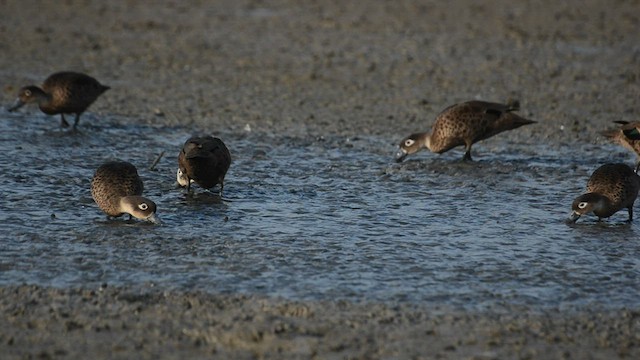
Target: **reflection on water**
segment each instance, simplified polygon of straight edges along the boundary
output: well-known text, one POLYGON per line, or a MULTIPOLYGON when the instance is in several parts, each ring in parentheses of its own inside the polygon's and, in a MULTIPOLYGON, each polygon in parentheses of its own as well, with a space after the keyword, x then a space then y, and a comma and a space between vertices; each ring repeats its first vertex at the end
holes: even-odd
POLYGON ((300 299, 337 299, 421 302, 478 308, 510 303, 538 306, 577 306, 594 303, 612 307, 638 305, 640 264, 639 222, 626 224, 626 212, 620 212, 605 223, 598 224, 593 217, 582 217, 576 225, 566 225, 572 199, 583 191, 590 172, 603 162, 630 160, 630 155, 612 145, 585 144, 583 149, 512 143, 504 135, 476 146, 476 163, 460 163, 460 151, 438 156, 424 152, 399 165, 393 161, 395 139, 331 136, 306 138, 242 133, 221 133, 235 159, 227 175, 224 200, 197 187, 192 197, 175 187, 176 155, 191 129, 128 125, 105 121, 92 127, 86 120, 79 135, 56 130, 57 123, 30 114, 28 121, 4 113, 0 126, 0 167, 2 171, 0 218, 4 230, 0 247, 0 284, 31 283, 64 287, 149 284, 174 289, 265 294, 300 299), (119 158, 134 163, 145 181, 146 195, 158 204, 163 227, 135 221, 108 221, 93 202, 89 190, 92 173, 104 160, 119 158), (163 150, 167 152, 152 172, 148 168, 163 150))

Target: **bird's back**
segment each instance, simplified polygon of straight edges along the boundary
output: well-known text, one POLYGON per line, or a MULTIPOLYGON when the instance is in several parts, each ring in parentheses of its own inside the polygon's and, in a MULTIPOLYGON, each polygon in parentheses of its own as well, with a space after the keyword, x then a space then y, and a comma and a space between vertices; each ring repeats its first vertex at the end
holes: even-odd
POLYGON ((56 113, 82 113, 103 93, 110 88, 101 84, 94 78, 85 74, 73 72, 60 72, 51 75, 46 79, 42 85, 42 89, 51 96, 51 101, 41 106, 42 111, 49 114, 56 113))
POLYGON ((180 168, 186 173, 188 177, 204 188, 210 188, 222 182, 231 163, 231 156, 228 149, 221 139, 210 136, 194 136, 186 141, 180 154, 178 159, 180 168))
POLYGON ((517 103, 503 104, 479 101, 471 101, 453 105, 445 109, 438 115, 432 128, 431 139, 431 149, 435 152, 443 152, 460 145, 469 145, 502 132, 535 122, 511 113, 519 108, 517 103))
POLYGON ((611 202, 612 206, 619 209, 630 206, 634 202, 640 188, 640 178, 630 167, 625 164, 605 164, 594 171, 589 180, 587 186, 587 192, 598 193, 608 198, 611 202))
POLYGON ((121 198, 126 196, 141 195, 144 189, 143 183, 138 175, 137 170, 133 165, 127 162, 119 161, 106 162, 98 168, 92 180, 91 187, 92 196, 101 209, 110 215, 116 216, 122 213, 119 207, 119 203, 121 198))

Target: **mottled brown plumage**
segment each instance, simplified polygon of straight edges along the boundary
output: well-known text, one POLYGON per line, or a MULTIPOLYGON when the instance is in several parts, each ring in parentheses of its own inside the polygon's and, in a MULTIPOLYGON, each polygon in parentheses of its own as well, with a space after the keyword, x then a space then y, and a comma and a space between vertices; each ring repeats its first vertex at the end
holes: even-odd
POLYGON ((33 85, 27 86, 20 89, 18 96, 14 105, 9 108, 9 111, 13 111, 28 103, 37 103, 41 111, 49 115, 61 114, 61 126, 68 127, 69 125, 63 114, 75 114, 74 131, 77 127, 80 115, 103 93, 110 88, 101 84, 94 78, 81 73, 71 72, 59 72, 49 76, 40 87, 33 85))
POLYGON ((91 191, 93 199, 104 212, 109 216, 114 217, 118 217, 126 213, 137 218, 149 221, 155 223, 159 223, 159 220, 155 214, 156 210, 156 205, 153 201, 141 196, 144 189, 143 183, 138 175, 136 167, 130 163, 122 161, 111 161, 103 164, 96 171, 91 183, 91 191))
POLYGON ((640 189, 640 177, 629 166, 619 163, 617 164, 607 164, 603 165, 594 171, 587 183, 587 192, 575 199, 572 205, 572 212, 570 220, 575 221, 582 215, 592 212, 600 219, 607 218, 622 209, 627 208, 630 222, 633 218, 633 205, 640 189))
POLYGON ((403 139, 399 146, 400 147, 396 155, 396 159, 399 163, 407 156, 426 148, 435 153, 443 153, 457 146, 465 146, 465 152, 463 160, 471 160, 471 148, 474 143, 488 138, 505 131, 514 129, 524 125, 535 123, 534 121, 523 118, 512 112, 518 110, 519 106, 517 102, 506 104, 493 103, 481 101, 470 101, 453 105, 442 111, 437 117, 432 127, 431 132, 415 133, 403 139))
POLYGON ((182 186, 186 186, 189 192, 192 181, 196 183, 200 186, 207 189, 211 188, 220 183, 220 196, 222 196, 225 176, 231 164, 231 156, 229 151, 221 139, 207 135, 202 136, 193 136, 186 141, 178 156, 178 164, 179 166, 177 176, 178 183, 182 186))
MULTIPOLYGON (((614 142, 636 153, 639 158, 640 159, 640 122, 634 122, 632 123, 624 121, 614 121, 621 125, 619 128, 602 132, 602 134, 614 142)), ((637 172, 640 165, 640 160, 637 163, 635 171, 637 172)))

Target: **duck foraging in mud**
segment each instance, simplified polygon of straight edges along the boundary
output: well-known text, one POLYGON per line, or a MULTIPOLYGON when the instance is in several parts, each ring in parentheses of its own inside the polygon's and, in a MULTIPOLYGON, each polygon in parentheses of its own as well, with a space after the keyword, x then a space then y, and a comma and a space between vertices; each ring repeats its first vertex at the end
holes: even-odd
POLYGON ((15 102, 7 111, 14 111, 26 104, 33 103, 37 103, 41 111, 49 115, 61 114, 61 127, 68 127, 69 125, 65 118, 65 114, 75 114, 75 119, 72 130, 76 130, 81 114, 102 94, 111 87, 103 85, 94 78, 85 74, 74 72, 58 72, 49 76, 40 87, 32 85, 21 88, 15 102))
POLYGON ((633 219, 633 205, 640 189, 640 177, 628 165, 619 163, 617 164, 606 164, 596 169, 588 180, 586 193, 577 197, 572 204, 572 212, 569 219, 573 223, 582 215, 592 212, 598 217, 600 221, 611 216, 622 209, 626 208, 629 216, 628 220, 630 223, 633 219))
POLYGON ((111 161, 103 164, 96 170, 91 182, 91 191, 93 199, 98 205, 100 209, 110 217, 117 217, 128 214, 139 219, 148 221, 157 224, 161 224, 160 220, 156 215, 156 204, 151 200, 142 196, 144 188, 143 183, 138 174, 135 166, 128 162, 122 161, 111 161))
POLYGON ((432 152, 441 154, 459 146, 465 146, 464 161, 471 161, 471 147, 475 143, 493 136, 499 133, 536 122, 523 118, 513 112, 519 110, 519 103, 515 101, 505 104, 477 101, 469 101, 452 105, 443 110, 437 117, 430 132, 414 133, 403 139, 396 154, 396 161, 401 162, 408 156, 426 148, 432 152))
POLYGON ((203 188, 208 189, 220 184, 220 196, 222 196, 224 185, 224 180, 231 163, 231 156, 229 150, 221 139, 208 135, 202 136, 192 136, 185 142, 179 154, 178 159, 177 181, 180 186, 187 188, 188 193, 191 188, 191 184, 194 182, 203 188))

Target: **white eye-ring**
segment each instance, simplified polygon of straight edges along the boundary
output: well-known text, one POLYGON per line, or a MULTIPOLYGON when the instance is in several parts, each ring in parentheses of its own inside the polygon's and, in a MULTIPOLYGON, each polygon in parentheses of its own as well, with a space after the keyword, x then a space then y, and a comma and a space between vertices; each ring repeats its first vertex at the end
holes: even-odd
POLYGON ((144 203, 142 203, 138 205, 139 209, 140 209, 144 211, 146 211, 148 208, 149 207, 148 204, 144 203))
POLYGON ((28 97, 30 97, 32 94, 33 93, 29 90, 25 90, 24 95, 28 97))
POLYGON ((587 207, 588 206, 588 202, 581 202, 578 204, 578 208, 581 209, 583 209, 587 207))
POLYGON ((404 145, 407 147, 412 146, 415 142, 415 141, 411 139, 407 139, 406 141, 405 139, 404 145))

